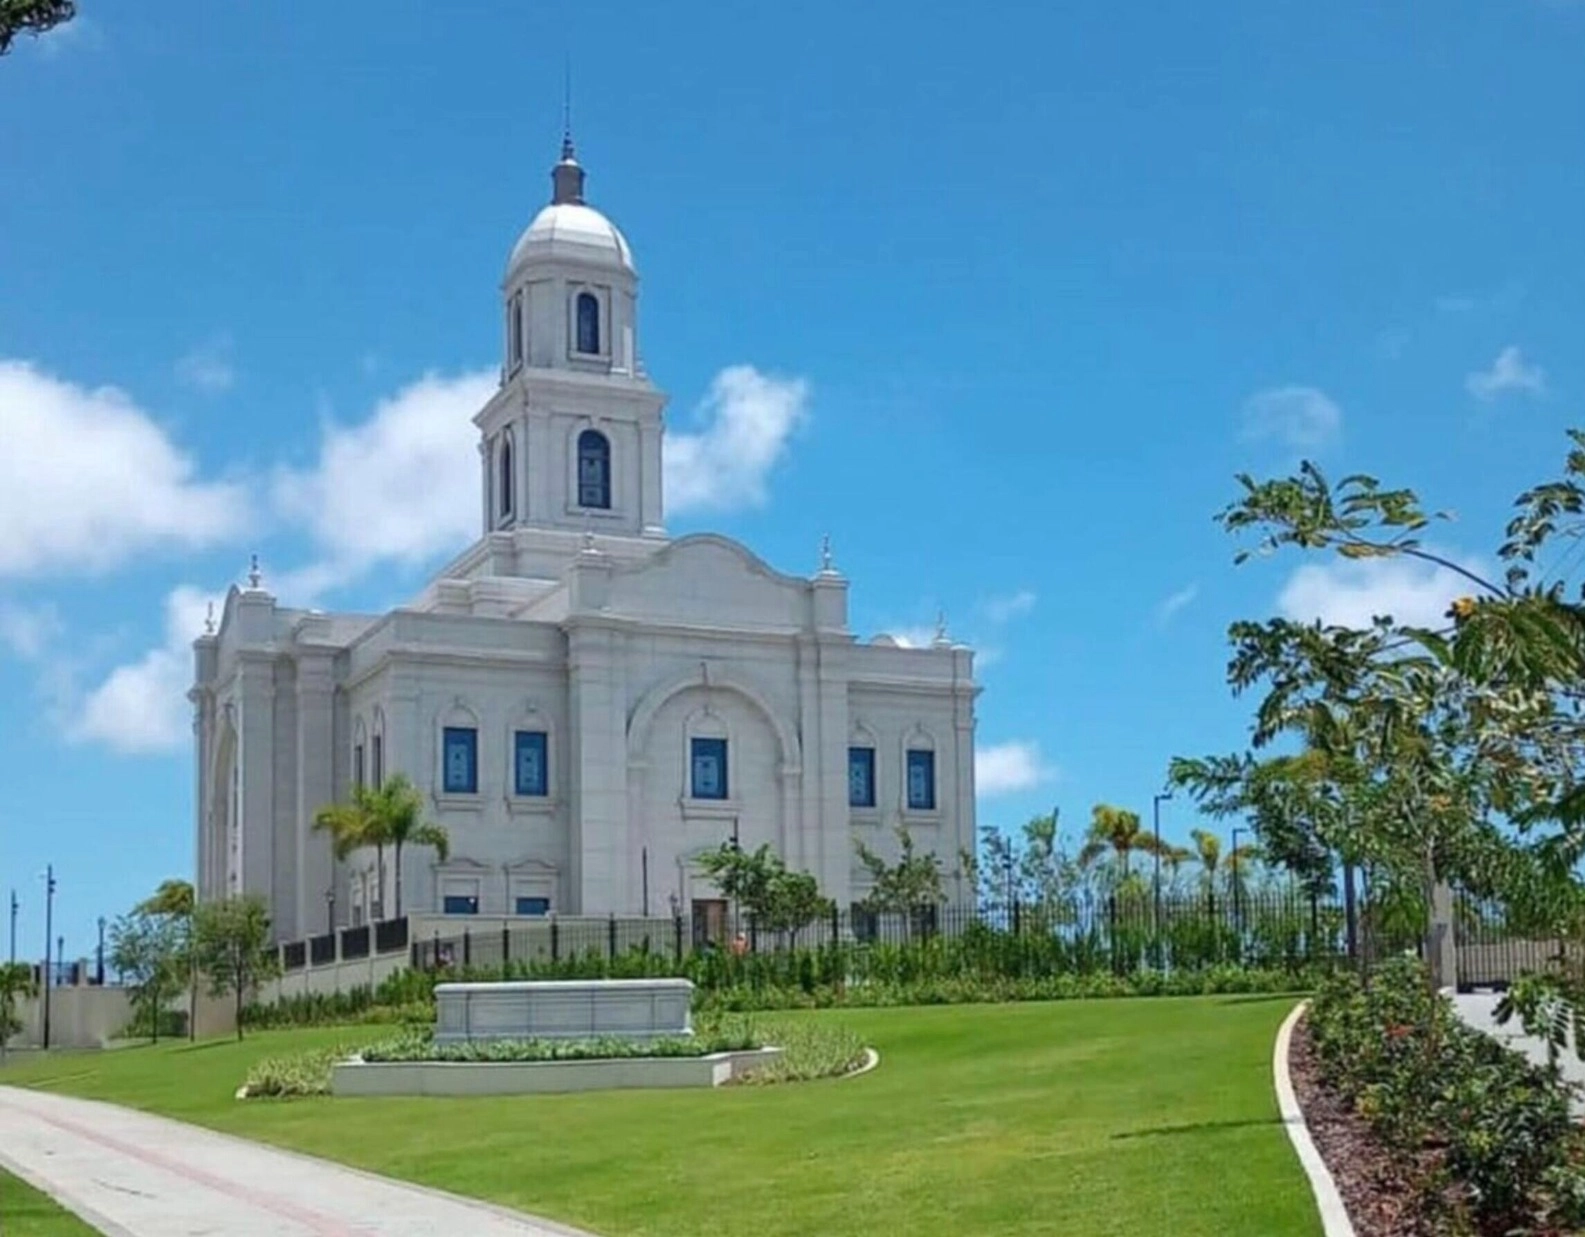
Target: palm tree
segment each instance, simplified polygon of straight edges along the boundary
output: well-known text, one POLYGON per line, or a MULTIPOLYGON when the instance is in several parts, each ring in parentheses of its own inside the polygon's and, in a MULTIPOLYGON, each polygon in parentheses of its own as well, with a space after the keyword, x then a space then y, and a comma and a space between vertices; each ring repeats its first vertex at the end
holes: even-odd
POLYGON ((356 851, 371 844, 376 848, 379 910, 383 912, 384 872, 383 861, 384 839, 377 824, 377 793, 364 786, 357 786, 348 802, 325 805, 315 814, 313 829, 330 835, 333 855, 338 862, 343 862, 356 851))
POLYGON ((405 774, 397 773, 387 779, 381 789, 374 794, 373 816, 374 836, 380 844, 392 845, 394 853, 396 895, 395 913, 398 918, 402 915, 401 898, 402 894, 401 855, 404 846, 417 845, 434 847, 440 861, 445 862, 449 852, 449 836, 443 826, 424 820, 424 801, 421 793, 405 774))
POLYGON ((1121 866, 1122 877, 1126 880, 1130 873, 1130 857, 1133 852, 1155 853, 1156 845, 1153 835, 1143 830, 1137 813, 1106 804, 1096 804, 1092 811, 1092 821, 1086 836, 1086 840, 1077 857, 1079 865, 1088 868, 1110 851, 1121 866))

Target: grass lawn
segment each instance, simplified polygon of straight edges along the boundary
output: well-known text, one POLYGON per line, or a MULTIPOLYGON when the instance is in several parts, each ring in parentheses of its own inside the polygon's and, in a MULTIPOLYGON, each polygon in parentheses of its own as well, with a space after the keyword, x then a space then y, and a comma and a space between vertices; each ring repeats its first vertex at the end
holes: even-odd
POLYGON ((545 1215, 613 1237, 773 1237, 913 1234, 1228 1237, 1307 1237, 1321 1232, 1308 1189, 1277 1116, 1271 1078, 1271 1045, 1292 998, 1223 996, 845 1011, 799 1015, 843 1021, 881 1051, 882 1067, 862 1078, 764 1088, 492 1098, 236 1101, 232 1097, 251 1059, 381 1035, 380 1028, 262 1033, 243 1045, 222 1041, 32 1060, 0 1073, 0 1080, 124 1103, 545 1215))
POLYGON ((0 1233, 7 1237, 93 1237, 96 1231, 56 1204, 48 1197, 7 1173, 0 1171, 0 1233))

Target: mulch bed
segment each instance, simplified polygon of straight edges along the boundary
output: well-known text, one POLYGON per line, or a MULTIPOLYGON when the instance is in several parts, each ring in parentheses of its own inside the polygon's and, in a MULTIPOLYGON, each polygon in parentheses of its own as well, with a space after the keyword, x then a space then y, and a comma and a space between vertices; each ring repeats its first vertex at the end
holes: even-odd
POLYGON ((1434 1154, 1428 1154, 1421 1165, 1406 1165, 1391 1156, 1361 1116, 1322 1083, 1305 1019, 1301 1019, 1293 1034, 1290 1051, 1290 1074, 1310 1136, 1332 1175, 1358 1237, 1437 1237, 1448 1230, 1423 1213, 1425 1199, 1421 1183, 1436 1164, 1434 1154))

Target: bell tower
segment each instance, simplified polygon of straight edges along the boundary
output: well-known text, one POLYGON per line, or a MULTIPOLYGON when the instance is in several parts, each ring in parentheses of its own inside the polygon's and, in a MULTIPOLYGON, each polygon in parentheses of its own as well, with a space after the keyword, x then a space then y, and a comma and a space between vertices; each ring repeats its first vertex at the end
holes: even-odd
POLYGON ((644 373, 637 347, 637 274, 630 246, 614 224, 584 200, 586 177, 569 132, 551 172, 552 197, 519 238, 510 255, 503 285, 504 333, 501 389, 474 419, 481 433, 484 532, 521 528, 626 536, 664 537, 661 456, 663 395, 644 373))

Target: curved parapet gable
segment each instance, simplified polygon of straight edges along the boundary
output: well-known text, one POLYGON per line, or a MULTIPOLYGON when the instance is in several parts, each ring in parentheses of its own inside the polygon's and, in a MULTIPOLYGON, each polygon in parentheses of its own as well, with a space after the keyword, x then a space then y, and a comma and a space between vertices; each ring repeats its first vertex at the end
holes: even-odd
MULTIPOLYGON (((697 627, 788 633, 807 630, 815 625, 814 596, 820 584, 776 571, 739 542, 717 534, 697 534, 680 538, 639 562, 603 564, 602 569, 610 574, 598 608, 607 616, 697 627)), ((818 624, 829 629, 829 621, 818 624)))

